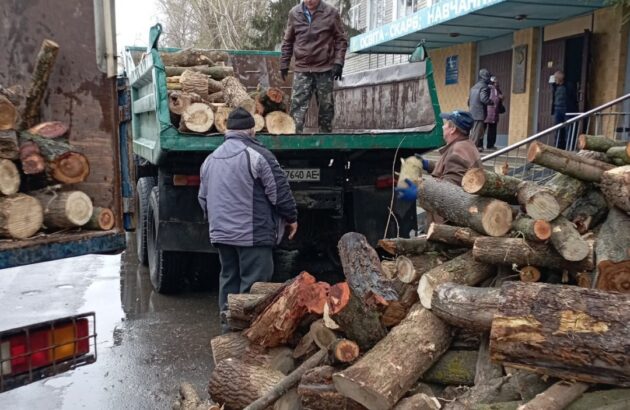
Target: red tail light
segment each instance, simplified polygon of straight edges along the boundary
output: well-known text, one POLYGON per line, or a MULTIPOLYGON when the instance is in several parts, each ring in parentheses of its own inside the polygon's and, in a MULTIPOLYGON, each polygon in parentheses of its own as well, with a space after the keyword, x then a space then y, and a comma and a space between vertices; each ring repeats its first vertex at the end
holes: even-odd
POLYGON ((200 184, 200 176, 198 175, 191 175, 175 174, 177 175, 173 175, 173 185, 176 186, 199 186, 200 184))
POLYGON ((394 178, 390 175, 382 175, 377 178, 376 183, 376 188, 379 189, 383 189, 390 188, 396 184, 396 179, 394 178))

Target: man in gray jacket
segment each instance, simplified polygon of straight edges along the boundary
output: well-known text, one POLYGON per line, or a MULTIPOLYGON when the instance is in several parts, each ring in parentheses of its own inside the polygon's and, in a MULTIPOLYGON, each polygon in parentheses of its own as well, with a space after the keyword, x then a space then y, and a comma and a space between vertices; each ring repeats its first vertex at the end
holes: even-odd
POLYGON ((491 77, 491 73, 487 69, 483 68, 479 72, 479 80, 470 90, 468 103, 470 113, 474 121, 474 125, 470 132, 470 138, 479 151, 483 151, 483 139, 485 132, 485 121, 487 113, 487 106, 491 104, 490 95, 490 90, 489 86, 491 77))
POLYGON ((231 293, 247 293, 255 281, 270 281, 273 273, 272 247, 282 240, 284 229, 288 227, 288 238, 292 240, 297 231, 297 209, 286 175, 273 154, 255 138, 255 121, 251 114, 239 107, 229 115, 224 143, 206 158, 201 168, 201 180, 198 200, 209 222, 210 242, 218 249, 221 265, 219 296, 219 306, 221 311, 227 310, 227 295, 231 293))

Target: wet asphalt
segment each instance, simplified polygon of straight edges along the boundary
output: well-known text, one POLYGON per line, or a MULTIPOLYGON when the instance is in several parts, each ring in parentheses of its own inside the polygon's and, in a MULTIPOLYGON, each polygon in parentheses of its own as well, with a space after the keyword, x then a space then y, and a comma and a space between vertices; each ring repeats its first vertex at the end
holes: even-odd
POLYGON ((121 255, 90 255, 15 268, 0 270, 0 331, 70 315, 93 311, 96 315, 97 347, 97 359, 94 363, 0 394, 0 409, 170 409, 176 397, 179 384, 184 381, 192 382, 202 398, 207 397, 206 387, 213 366, 210 345, 210 339, 220 333, 217 304, 217 285, 213 282, 204 285, 202 290, 192 289, 174 296, 159 295, 152 290, 147 268, 137 263, 134 249, 133 238, 128 236, 129 249, 121 255))

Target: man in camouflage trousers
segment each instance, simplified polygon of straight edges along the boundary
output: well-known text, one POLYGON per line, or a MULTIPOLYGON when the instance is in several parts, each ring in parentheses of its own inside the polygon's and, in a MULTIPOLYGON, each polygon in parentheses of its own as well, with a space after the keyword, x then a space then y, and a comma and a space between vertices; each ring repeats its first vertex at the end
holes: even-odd
POLYGON ((285 82, 288 75, 291 58, 295 57, 291 107, 290 113, 296 123, 296 132, 302 133, 309 103, 314 91, 319 107, 319 132, 331 133, 334 114, 333 81, 341 79, 348 39, 339 13, 335 8, 320 0, 302 0, 304 1, 290 10, 282 47, 282 54, 280 68, 282 78, 285 82))

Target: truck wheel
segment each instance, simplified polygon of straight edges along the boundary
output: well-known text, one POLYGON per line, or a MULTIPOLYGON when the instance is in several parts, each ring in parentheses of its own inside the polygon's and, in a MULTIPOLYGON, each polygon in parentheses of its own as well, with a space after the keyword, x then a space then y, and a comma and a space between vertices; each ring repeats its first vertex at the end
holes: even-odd
POLYGON ((148 264, 147 247, 147 227, 148 203, 152 188, 157 185, 156 177, 142 177, 137 181, 136 192, 136 243, 138 262, 145 266, 148 264))
POLYGON ((159 192, 158 187, 154 187, 151 192, 149 199, 147 221, 147 249, 149 270, 151 282, 156 292, 165 294, 177 292, 180 282, 185 270, 180 253, 164 251, 160 248, 157 240, 158 236, 159 218, 159 192))

